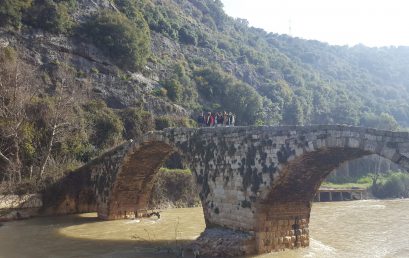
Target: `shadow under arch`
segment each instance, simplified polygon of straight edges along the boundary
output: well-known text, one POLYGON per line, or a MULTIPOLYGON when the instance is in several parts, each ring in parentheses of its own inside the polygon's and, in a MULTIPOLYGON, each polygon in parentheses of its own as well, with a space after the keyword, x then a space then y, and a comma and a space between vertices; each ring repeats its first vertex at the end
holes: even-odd
POLYGON ((323 149, 312 152, 308 152, 301 156, 295 158, 282 166, 281 171, 282 176, 277 179, 272 186, 267 197, 261 202, 266 203, 274 203, 278 201, 284 201, 288 202, 297 201, 312 201, 317 191, 324 180, 331 172, 333 170, 339 167, 344 162, 360 158, 371 154, 370 152, 359 149, 347 148, 329 148, 327 149, 323 149))
POLYGON ((117 219, 139 217, 145 216, 147 211, 148 204, 153 186, 154 178, 159 170, 170 156, 175 153, 179 154, 185 164, 188 156, 170 142, 153 140, 135 144, 124 157, 113 182, 109 196, 106 202, 98 205, 97 211, 99 218, 106 219, 117 219))

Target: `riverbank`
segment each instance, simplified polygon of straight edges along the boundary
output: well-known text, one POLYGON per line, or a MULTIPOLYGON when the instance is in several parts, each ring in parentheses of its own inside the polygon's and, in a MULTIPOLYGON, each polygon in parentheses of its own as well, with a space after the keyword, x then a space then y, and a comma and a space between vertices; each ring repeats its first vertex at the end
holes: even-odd
POLYGON ((39 212, 43 205, 42 198, 41 194, 27 194, 25 195, 0 195, 0 222, 3 222, 12 220, 25 219, 39 215, 39 212))
MULTIPOLYGON (((201 205, 198 193, 191 173, 189 170, 177 169, 167 169, 161 168, 155 179, 154 185, 149 203, 149 209, 154 210, 163 210, 171 208, 182 208, 197 207, 201 205)), ((34 194, 10 195, 0 195, 0 221, 7 221, 23 219, 39 216, 41 215, 41 209, 43 206, 42 194, 34 194)))

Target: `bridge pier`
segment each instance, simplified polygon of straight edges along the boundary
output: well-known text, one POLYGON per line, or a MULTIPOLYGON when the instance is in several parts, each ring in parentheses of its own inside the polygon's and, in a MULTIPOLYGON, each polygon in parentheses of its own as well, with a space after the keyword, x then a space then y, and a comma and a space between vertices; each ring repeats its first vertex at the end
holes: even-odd
POLYGON ((295 202, 289 202, 287 203, 279 203, 264 205, 260 210, 259 208, 256 224, 256 241, 257 253, 261 253, 281 251, 287 249, 291 249, 309 246, 309 224, 311 207, 309 203, 295 202))

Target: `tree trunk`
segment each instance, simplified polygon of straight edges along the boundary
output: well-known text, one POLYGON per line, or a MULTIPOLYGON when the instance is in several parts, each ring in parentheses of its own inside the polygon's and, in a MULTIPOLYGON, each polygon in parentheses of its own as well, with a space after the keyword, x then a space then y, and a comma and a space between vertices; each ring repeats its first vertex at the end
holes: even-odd
POLYGON ((44 178, 43 177, 47 163, 49 159, 54 142, 55 135, 56 133, 57 125, 54 125, 52 130, 51 134, 44 157, 41 164, 40 169, 40 178, 44 178))

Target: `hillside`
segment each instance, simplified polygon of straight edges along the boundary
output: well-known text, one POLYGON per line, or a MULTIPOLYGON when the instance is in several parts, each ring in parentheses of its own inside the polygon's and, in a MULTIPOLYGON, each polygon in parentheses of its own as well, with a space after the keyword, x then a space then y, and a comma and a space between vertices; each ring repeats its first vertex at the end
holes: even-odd
POLYGON ((364 46, 342 47, 270 33, 249 26, 246 20, 231 18, 225 14, 221 0, 0 0, 0 77, 1 81, 0 148, 0 175, 5 181, 21 182, 57 177, 65 170, 73 168, 124 140, 135 138, 147 131, 172 126, 194 126, 192 119, 202 110, 218 111, 227 110, 237 114, 238 124, 351 124, 395 130, 409 127, 409 47, 368 48, 364 46))

